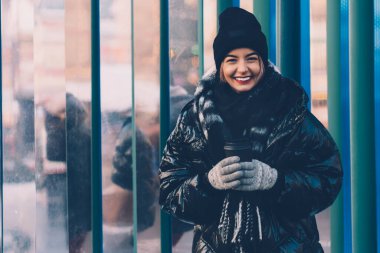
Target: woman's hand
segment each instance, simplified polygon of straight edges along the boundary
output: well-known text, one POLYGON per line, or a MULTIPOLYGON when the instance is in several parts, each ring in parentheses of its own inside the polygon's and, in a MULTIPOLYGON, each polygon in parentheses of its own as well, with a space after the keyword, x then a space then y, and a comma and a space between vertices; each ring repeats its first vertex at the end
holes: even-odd
POLYGON ((245 191, 267 190, 272 188, 276 182, 278 175, 277 169, 272 168, 268 165, 258 160, 253 159, 252 162, 241 162, 240 164, 243 171, 243 176, 240 180, 241 184, 234 190, 245 191))
POLYGON ((243 176, 244 172, 242 169, 241 163, 239 163, 240 159, 238 156, 231 156, 233 157, 228 157, 222 160, 216 165, 208 172, 208 179, 211 185, 216 189, 222 190, 235 189, 241 184, 241 180, 243 176))

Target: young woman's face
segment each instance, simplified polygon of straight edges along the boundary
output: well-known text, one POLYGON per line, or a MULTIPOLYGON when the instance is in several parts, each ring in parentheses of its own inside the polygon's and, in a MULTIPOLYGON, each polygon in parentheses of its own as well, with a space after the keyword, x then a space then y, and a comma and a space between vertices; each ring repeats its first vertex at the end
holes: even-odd
POLYGON ((247 48, 239 48, 233 50, 229 52, 223 61, 220 68, 221 79, 227 82, 235 92, 239 93, 246 92, 250 90, 255 87, 262 77, 264 72, 264 68, 262 60, 260 56, 254 50, 247 48))

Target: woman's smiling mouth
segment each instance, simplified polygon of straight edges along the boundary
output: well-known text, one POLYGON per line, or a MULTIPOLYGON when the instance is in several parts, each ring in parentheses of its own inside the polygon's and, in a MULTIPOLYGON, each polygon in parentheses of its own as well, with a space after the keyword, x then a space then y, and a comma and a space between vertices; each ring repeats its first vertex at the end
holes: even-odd
POLYGON ((252 79, 252 76, 248 76, 244 77, 234 77, 235 80, 239 83, 244 84, 248 82, 252 79))

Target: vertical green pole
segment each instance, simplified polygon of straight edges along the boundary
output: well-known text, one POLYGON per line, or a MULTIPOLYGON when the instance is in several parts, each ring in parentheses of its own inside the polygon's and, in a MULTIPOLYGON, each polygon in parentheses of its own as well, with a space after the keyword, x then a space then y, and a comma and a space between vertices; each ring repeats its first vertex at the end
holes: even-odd
POLYGON ((204 13, 203 8, 203 0, 198 0, 198 53, 199 67, 198 71, 199 77, 200 80, 204 72, 204 41, 203 16, 204 13))
POLYGON ((235 0, 217 0, 217 12, 218 16, 222 11, 223 13, 223 10, 229 7, 235 6, 237 7, 239 5, 237 1, 235 0))
MULTIPOLYGON (((341 90, 341 85, 340 40, 341 36, 340 29, 340 0, 331 0, 327 2, 327 61, 328 83, 328 108, 329 130, 337 144, 340 150, 342 150, 342 124, 341 115, 343 114, 341 105, 342 103, 340 94, 341 90)), ((343 221, 343 191, 341 191, 331 209, 331 214, 330 218, 331 226, 331 253, 344 253, 344 246, 343 234, 344 230, 343 221)))
POLYGON ((309 0, 279 0, 279 26, 280 31, 279 40, 279 50, 280 58, 278 62, 282 73, 285 76, 293 79, 302 85, 306 92, 310 96, 310 31, 309 26, 310 22, 309 7, 309 0))
POLYGON ((265 0, 254 0, 254 6, 253 11, 254 9, 254 14, 258 20, 261 25, 261 28, 267 39, 268 49, 269 49, 268 54, 269 56, 271 48, 269 46, 272 38, 271 37, 270 27, 271 23, 271 15, 270 17, 271 12, 270 5, 271 5, 271 1, 265 0))
POLYGON ((99 0, 92 0, 91 4, 91 79, 92 83, 91 90, 91 120, 92 124, 91 157, 92 173, 91 171, 92 193, 92 245, 93 253, 98 253, 103 252, 102 213, 102 181, 101 166, 102 162, 101 155, 101 111, 100 80, 100 25, 99 4, 99 0))
POLYGON ((217 0, 217 16, 219 16, 223 10, 227 8, 232 6, 232 0, 217 0))
POLYGON ((138 193, 137 182, 137 162, 138 164, 136 152, 137 147, 136 142, 136 123, 135 100, 135 67, 134 54, 135 50, 134 41, 134 0, 131 0, 131 64, 132 68, 131 73, 131 79, 132 113, 132 179, 133 201, 133 243, 134 241, 133 253, 137 253, 138 243, 138 235, 137 231, 138 225, 138 209, 137 204, 138 206, 137 197, 138 193))
MULTIPOLYGON (((169 48, 169 5, 168 0, 161 0, 160 3, 160 153, 161 155, 165 145, 167 139, 169 135, 170 111, 170 94, 169 87, 170 81, 169 48)), ((161 210, 161 253, 172 253, 171 243, 172 245, 172 240, 171 236, 172 232, 171 225, 171 216, 161 210)))
MULTIPOLYGON (((233 7, 239 7, 240 3, 240 1, 238 0, 217 0, 217 18, 226 8, 233 7)), ((217 22, 217 26, 219 27, 218 20, 217 22)))
POLYGON ((374 116, 374 12, 373 1, 350 0, 349 5, 350 45, 349 49, 350 65, 350 97, 351 101, 350 105, 351 117, 351 157, 352 213, 353 253, 367 253, 376 252, 377 246, 376 237, 376 218, 375 175, 374 116))
POLYGON ((276 62, 276 9, 276 5, 275 0, 254 0, 254 13, 261 25, 262 30, 265 35, 267 39, 269 60, 275 64, 276 62))
MULTIPOLYGON (((300 83, 305 90, 311 99, 311 87, 310 74, 311 76, 310 67, 310 0, 299 0, 300 11, 299 16, 300 14, 300 42, 299 40, 300 46, 300 83)), ((309 103, 309 110, 311 107, 311 103, 309 103)))
MULTIPOLYGON (((380 210, 380 75, 379 71, 376 71, 375 72, 375 97, 374 95, 375 101, 375 125, 376 133, 375 131, 376 141, 375 140, 376 149, 375 147, 376 153, 375 155, 376 159, 376 171, 377 175, 376 179, 377 185, 377 197, 376 195, 377 203, 377 218, 379 218, 380 210)), ((380 70, 380 0, 375 0, 374 23, 374 33, 375 55, 374 70, 380 70)), ((377 241, 380 241, 380 224, 377 222, 377 241)), ((380 243, 377 246, 377 252, 380 252, 380 243)))
POLYGON ((280 18, 280 39, 279 43, 280 49, 280 59, 279 64, 282 74, 299 82, 300 82, 300 14, 300 7, 299 0, 280 0, 280 6, 279 10, 280 18))
POLYGON ((276 59, 276 55, 277 51, 276 47, 277 33, 276 31, 277 27, 277 9, 276 0, 270 0, 270 15, 269 13, 270 21, 270 25, 269 29, 270 33, 268 46, 269 48, 269 58, 272 62, 272 63, 276 65, 277 64, 276 59))

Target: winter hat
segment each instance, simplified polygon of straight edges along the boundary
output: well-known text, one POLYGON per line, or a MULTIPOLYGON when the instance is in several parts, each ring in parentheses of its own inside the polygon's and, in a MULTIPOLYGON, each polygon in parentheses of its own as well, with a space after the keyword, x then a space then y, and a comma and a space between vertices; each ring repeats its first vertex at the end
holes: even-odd
POLYGON ((219 28, 218 33, 213 43, 214 57, 216 69, 219 71, 222 62, 227 54, 232 50, 239 48, 249 48, 254 50, 259 53, 265 66, 267 64, 268 52, 266 38, 261 29, 261 25, 253 14, 240 8, 232 7, 223 11, 219 16, 219 28))

